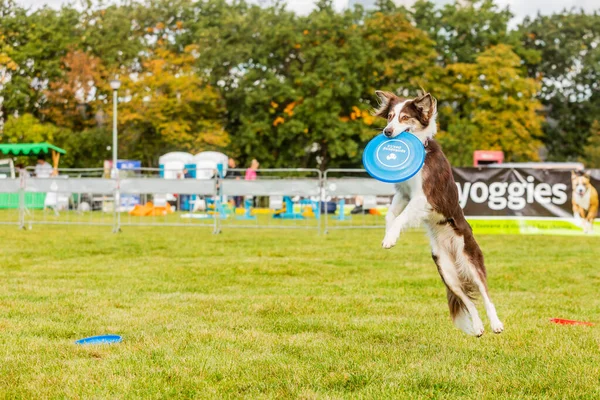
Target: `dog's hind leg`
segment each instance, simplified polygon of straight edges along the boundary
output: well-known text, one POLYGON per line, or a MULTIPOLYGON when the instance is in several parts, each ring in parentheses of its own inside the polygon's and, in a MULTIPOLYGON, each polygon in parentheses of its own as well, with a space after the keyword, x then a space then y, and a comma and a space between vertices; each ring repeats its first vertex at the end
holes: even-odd
POLYGON ((476 278, 475 282, 481 294, 486 312, 490 321, 491 328, 494 333, 499 333, 503 332, 504 328, 503 324, 500 320, 498 316, 494 305, 490 299, 486 284, 476 278))
POLYGON ((462 269, 466 268, 470 279, 477 287, 478 290, 482 297, 486 313, 490 321, 491 328, 494 333, 503 333, 504 327, 497 314, 495 307, 490 298, 487 286, 487 280, 485 270, 483 263, 483 257, 481 254, 481 258, 476 258, 482 265, 478 265, 469 259, 469 257, 463 252, 457 252, 457 262, 462 269))
POLYGON ((480 337, 484 332, 484 327, 475 305, 469 296, 464 278, 459 273, 456 262, 450 251, 442 246, 436 246, 432 251, 432 257, 438 268, 438 271, 447 288, 448 304, 455 326, 468 334, 480 337))

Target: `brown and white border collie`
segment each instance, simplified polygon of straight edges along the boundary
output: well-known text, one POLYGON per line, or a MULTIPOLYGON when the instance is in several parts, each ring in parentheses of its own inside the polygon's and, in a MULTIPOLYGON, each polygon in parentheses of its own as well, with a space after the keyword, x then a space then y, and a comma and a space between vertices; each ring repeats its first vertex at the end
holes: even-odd
POLYGON ((572 193, 572 206, 574 215, 576 219, 581 219, 582 226, 585 233, 593 233, 593 228, 594 220, 598 212, 599 202, 598 193, 591 183, 589 172, 581 173, 572 172, 571 175, 573 192, 572 193))
POLYGON ((386 233, 382 243, 382 248, 389 249, 395 245, 402 231, 424 223, 430 239, 433 260, 447 289, 447 298, 451 316, 456 326, 468 334, 480 336, 484 333, 484 327, 473 300, 477 291, 481 294, 493 333, 500 333, 504 329, 488 293, 483 253, 474 238, 471 227, 466 220, 459 204, 458 190, 453 177, 450 165, 437 142, 432 138, 436 133, 437 102, 429 93, 410 99, 401 98, 392 93, 377 91, 380 103, 374 114, 386 118, 388 122, 384 130, 385 135, 392 138, 403 132, 408 131, 418 137, 426 147, 426 156, 423 168, 412 178, 396 185, 396 192, 386 218, 386 233))

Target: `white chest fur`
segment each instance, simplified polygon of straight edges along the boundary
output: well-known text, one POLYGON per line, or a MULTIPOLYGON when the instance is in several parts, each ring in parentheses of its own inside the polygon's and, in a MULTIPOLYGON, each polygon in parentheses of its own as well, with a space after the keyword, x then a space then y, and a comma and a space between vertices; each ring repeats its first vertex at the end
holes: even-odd
POLYGON ((424 196, 423 191, 422 173, 420 170, 417 174, 410 179, 406 181, 396 184, 396 191, 408 200, 418 197, 424 196))
POLYGON ((590 205, 591 193, 591 191, 588 187, 588 189, 584 195, 582 196, 576 193, 574 193, 574 199, 576 204, 580 207, 587 211, 589 209, 590 205))

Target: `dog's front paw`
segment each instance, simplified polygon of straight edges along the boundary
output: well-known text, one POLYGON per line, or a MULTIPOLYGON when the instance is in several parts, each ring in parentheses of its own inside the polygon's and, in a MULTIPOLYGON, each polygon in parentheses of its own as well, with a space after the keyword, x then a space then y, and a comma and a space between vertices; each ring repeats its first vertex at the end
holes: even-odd
POLYGON ((389 249, 396 245, 397 241, 398 238, 394 236, 387 234, 386 234, 382 242, 382 248, 387 249, 389 249))

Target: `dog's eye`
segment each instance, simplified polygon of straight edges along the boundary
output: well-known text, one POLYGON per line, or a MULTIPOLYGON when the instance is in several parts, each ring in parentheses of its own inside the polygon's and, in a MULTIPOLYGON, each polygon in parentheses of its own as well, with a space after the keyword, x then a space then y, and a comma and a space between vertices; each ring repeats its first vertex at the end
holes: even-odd
POLYGON ((400 120, 402 121, 406 121, 410 118, 409 117, 405 115, 401 117, 400 120))
POLYGON ((394 115, 393 114, 389 114, 388 117, 388 121, 391 121, 393 119, 394 115))

